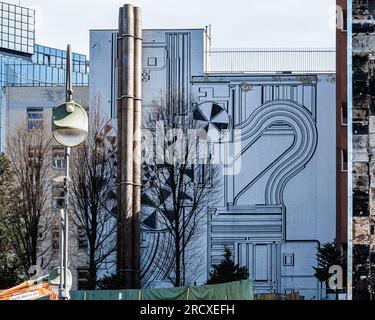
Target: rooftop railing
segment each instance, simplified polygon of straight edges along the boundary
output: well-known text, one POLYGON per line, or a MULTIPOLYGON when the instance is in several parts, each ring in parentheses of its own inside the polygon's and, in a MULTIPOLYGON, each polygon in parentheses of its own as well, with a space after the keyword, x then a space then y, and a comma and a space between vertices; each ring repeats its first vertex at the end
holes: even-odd
POLYGON ((292 48, 288 49, 276 48, 263 48, 261 49, 254 48, 250 49, 212 49, 206 52, 206 72, 209 73, 301 73, 334 73, 336 69, 336 53, 335 49, 329 48, 292 48))

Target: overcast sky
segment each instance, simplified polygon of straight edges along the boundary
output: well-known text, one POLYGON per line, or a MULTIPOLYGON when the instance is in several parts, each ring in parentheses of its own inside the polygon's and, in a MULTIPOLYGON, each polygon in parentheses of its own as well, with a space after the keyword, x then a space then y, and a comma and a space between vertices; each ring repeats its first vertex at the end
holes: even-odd
POLYGON ((219 48, 234 47, 250 48, 263 47, 335 47, 335 0, 233 0, 229 1, 217 0, 50 0, 4 0, 8 2, 36 9, 36 42, 40 44, 63 49, 69 41, 75 52, 89 54, 89 29, 98 29, 117 28, 118 7, 128 2, 141 7, 143 11, 143 28, 199 28, 212 24, 213 47, 219 48))

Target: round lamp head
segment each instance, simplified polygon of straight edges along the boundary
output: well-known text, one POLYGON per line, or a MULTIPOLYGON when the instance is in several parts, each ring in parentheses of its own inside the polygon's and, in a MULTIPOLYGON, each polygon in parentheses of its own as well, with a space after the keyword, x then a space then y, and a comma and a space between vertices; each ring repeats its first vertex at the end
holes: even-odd
POLYGON ((74 102, 68 102, 63 104, 58 107, 53 111, 52 128, 52 132, 54 137, 57 142, 64 146, 71 147, 77 146, 85 141, 88 135, 88 117, 85 109, 81 106, 74 102))
MULTIPOLYGON (((58 295, 59 291, 60 279, 61 276, 60 269, 59 267, 52 269, 50 273, 49 272, 48 281, 49 288, 54 294, 58 295)), ((71 272, 67 269, 67 291, 70 291, 72 287, 72 276, 71 272)))

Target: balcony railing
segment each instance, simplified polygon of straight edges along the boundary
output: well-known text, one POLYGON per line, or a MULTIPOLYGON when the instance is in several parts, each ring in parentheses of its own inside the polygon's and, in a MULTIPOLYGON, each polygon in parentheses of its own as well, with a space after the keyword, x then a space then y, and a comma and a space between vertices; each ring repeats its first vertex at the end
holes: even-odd
POLYGON ((212 49, 206 52, 206 73, 258 73, 260 74, 267 73, 334 73, 336 69, 336 53, 335 49, 326 48, 294 48, 288 49, 275 48, 265 49, 212 49))

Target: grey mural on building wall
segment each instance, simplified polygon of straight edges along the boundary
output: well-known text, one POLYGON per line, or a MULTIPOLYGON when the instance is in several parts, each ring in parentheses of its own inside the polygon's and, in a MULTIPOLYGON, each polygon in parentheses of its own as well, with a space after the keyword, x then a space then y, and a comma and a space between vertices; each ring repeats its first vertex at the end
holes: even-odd
MULTIPOLYGON (((197 127, 218 138, 212 142, 213 149, 223 143, 232 143, 234 138, 238 138, 241 144, 240 150, 229 155, 232 160, 232 166, 223 167, 222 183, 219 199, 215 205, 206 208, 205 231, 196 246, 205 261, 204 270, 197 278, 197 283, 205 282, 212 265, 222 260, 225 247, 230 247, 236 262, 249 268, 250 276, 255 280, 256 292, 288 292, 297 288, 310 298, 318 295, 319 284, 313 274, 318 244, 332 241, 335 235, 335 87, 333 74, 237 74, 229 73, 215 74, 205 73, 206 55, 206 37, 203 29, 186 30, 145 30, 143 49, 143 108, 145 118, 152 107, 152 101, 162 92, 179 92, 186 107, 176 111, 182 115, 192 115, 196 121, 197 127), (227 130, 227 138, 222 141, 221 130, 227 130)), ((143 171, 142 266, 142 285, 147 286, 166 285, 173 269, 171 236, 158 221, 155 205, 147 193, 147 185, 153 181, 152 171, 145 166, 143 171)), ((91 31, 91 71, 93 75, 90 97, 101 96, 104 102, 103 109, 110 114, 113 88, 102 83, 106 78, 111 79, 111 59, 113 31, 91 31)))
MULTIPOLYGON (((154 71, 157 64, 163 66, 156 71, 166 70, 166 92, 172 93, 189 87, 191 82, 191 96, 197 97, 190 109, 198 126, 208 132, 210 136, 216 135, 213 131, 231 130, 236 129, 241 130, 241 153, 233 155, 234 159, 247 163, 255 149, 265 140, 272 144, 272 137, 278 137, 280 149, 269 153, 263 168, 247 169, 245 174, 229 174, 224 177, 223 205, 207 209, 208 216, 207 271, 211 265, 221 260, 224 247, 230 247, 239 263, 248 267, 252 276, 264 290, 279 290, 281 286, 281 269, 278 262, 282 260, 282 245, 286 240, 286 208, 283 198, 285 188, 288 182, 306 166, 314 154, 318 141, 318 134, 316 124, 316 114, 317 76, 289 77, 270 77, 256 78, 248 76, 237 77, 232 75, 193 77, 192 81, 179 75, 188 74, 190 60, 184 48, 188 48, 190 37, 185 34, 166 34, 163 54, 160 50, 161 43, 146 44, 147 49, 158 46, 158 57, 147 57, 147 67, 152 62, 153 68, 144 67, 144 72, 149 75, 148 83, 154 76, 161 77, 154 71), (224 223, 229 219, 234 223, 224 223), (262 80, 269 83, 261 84, 262 80)), ((157 222, 156 211, 148 212, 149 198, 144 194, 143 202, 145 217, 143 221, 143 255, 144 266, 142 276, 145 285, 168 279, 173 266, 172 237, 167 230, 158 230, 154 226, 157 222)), ((145 171, 144 176, 146 185, 152 181, 145 171)), ((184 95, 188 101, 190 95, 184 95)))
POLYGON ((225 106, 231 123, 229 127, 240 130, 241 149, 237 154, 233 154, 233 168, 237 168, 235 161, 241 161, 240 167, 246 166, 246 170, 225 175, 223 195, 224 199, 223 206, 208 208, 208 266, 221 261, 224 247, 230 247, 236 258, 237 262, 248 267, 251 276, 256 281, 259 288, 279 291, 281 285, 279 261, 281 260, 282 245, 286 240, 286 229, 287 209, 284 202, 284 191, 289 181, 304 169, 314 154, 318 141, 318 134, 316 124, 316 76, 303 80, 304 84, 298 83, 301 79, 296 78, 294 84, 288 84, 282 79, 262 78, 276 84, 259 85, 261 78, 245 76, 237 77, 232 75, 218 77, 212 76, 206 77, 204 86, 200 83, 203 79, 195 78, 192 85, 197 87, 200 103, 213 100, 225 106), (253 156, 262 144, 273 143, 275 137, 279 145, 262 158, 261 165, 255 165, 260 162, 253 156))

